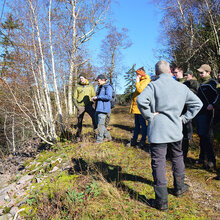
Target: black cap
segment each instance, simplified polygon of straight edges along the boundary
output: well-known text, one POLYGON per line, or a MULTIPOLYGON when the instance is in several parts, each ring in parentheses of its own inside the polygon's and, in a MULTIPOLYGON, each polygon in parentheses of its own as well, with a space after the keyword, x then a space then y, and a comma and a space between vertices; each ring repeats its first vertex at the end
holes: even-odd
POLYGON ((87 78, 86 73, 82 72, 81 74, 80 72, 79 78, 82 77, 87 78))
POLYGON ((187 74, 194 75, 192 71, 190 70, 189 70, 184 73, 184 77, 185 76, 189 75, 187 74))
POLYGON ((99 79, 102 79, 107 80, 107 79, 106 75, 102 74, 101 74, 97 76, 96 81, 99 79))

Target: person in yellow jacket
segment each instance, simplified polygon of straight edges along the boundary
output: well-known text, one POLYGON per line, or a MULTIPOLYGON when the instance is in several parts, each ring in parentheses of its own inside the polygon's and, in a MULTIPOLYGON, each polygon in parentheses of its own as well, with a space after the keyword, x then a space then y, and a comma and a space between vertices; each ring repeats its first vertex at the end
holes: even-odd
POLYGON ((77 109, 77 120, 78 118, 76 137, 77 141, 81 141, 80 140, 82 130, 82 126, 83 118, 86 111, 90 116, 92 120, 94 132, 97 127, 95 120, 95 110, 93 107, 93 103, 91 100, 91 98, 95 96, 95 92, 94 88, 89 82, 86 78, 86 75, 83 73, 81 73, 79 77, 80 80, 78 84, 75 88, 73 98, 73 102, 77 109))
POLYGON ((135 126, 133 136, 129 145, 132 146, 136 146, 137 144, 138 135, 141 128, 141 133, 142 135, 140 143, 139 142, 138 147, 144 147, 146 140, 147 132, 147 128, 146 121, 141 114, 138 108, 137 103, 137 97, 144 89, 150 82, 151 80, 149 75, 145 73, 145 71, 143 67, 142 67, 137 70, 136 71, 136 89, 132 96, 132 101, 130 111, 130 113, 134 114, 135 122, 135 126))

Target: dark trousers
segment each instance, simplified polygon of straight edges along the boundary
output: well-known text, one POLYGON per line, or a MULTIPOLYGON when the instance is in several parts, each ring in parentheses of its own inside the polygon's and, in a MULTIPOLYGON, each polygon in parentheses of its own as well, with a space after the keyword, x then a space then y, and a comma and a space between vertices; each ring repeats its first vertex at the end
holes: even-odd
POLYGON ((211 111, 209 112, 206 113, 208 114, 201 114, 196 116, 196 122, 197 132, 200 138, 200 152, 199 159, 202 161, 208 160, 206 161, 211 162, 215 163, 216 162, 213 148, 213 142, 214 138, 213 131, 213 115, 211 111))
POLYGON ((167 185, 166 172, 165 174, 166 158, 167 148, 171 149, 170 150, 172 162, 172 168, 174 177, 175 176, 184 176, 185 167, 183 159, 182 145, 180 140, 177 142, 169 143, 165 143, 159 144, 151 143, 151 148, 150 146, 151 152, 151 162, 152 172, 154 180, 154 185, 158 187, 164 187, 167 185))
POLYGON ((136 142, 138 137, 138 135, 141 129, 142 138, 141 136, 141 142, 145 142, 146 140, 147 130, 146 121, 141 114, 135 114, 135 126, 134 130, 133 141, 136 142))
POLYGON ((184 159, 188 158, 187 157, 189 146, 189 140, 191 140, 193 135, 193 130, 192 121, 191 119, 188 123, 184 124, 183 125, 183 134, 182 147, 184 159))
POLYGON ((90 116, 92 120, 93 128, 94 129, 98 128, 97 127, 95 120, 95 110, 92 105, 88 104, 90 105, 82 106, 78 106, 77 109, 77 116, 78 120, 77 127, 77 131, 76 136, 80 136, 82 131, 82 128, 83 118, 86 111, 90 116))

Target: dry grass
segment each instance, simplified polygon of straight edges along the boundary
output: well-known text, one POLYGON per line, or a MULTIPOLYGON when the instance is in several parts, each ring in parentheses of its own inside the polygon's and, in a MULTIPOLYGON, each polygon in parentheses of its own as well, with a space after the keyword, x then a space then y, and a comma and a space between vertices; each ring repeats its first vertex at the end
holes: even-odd
MULTIPOLYGON (((218 204, 220 196, 219 190, 220 186, 219 181, 212 178, 217 174, 206 171, 192 162, 198 157, 198 139, 195 135, 194 142, 189 153, 192 160, 187 165, 186 171, 187 181, 191 186, 190 191, 187 195, 181 198, 177 198, 172 195, 173 180, 171 166, 170 162, 167 163, 167 172, 169 196, 169 209, 167 213, 161 212, 148 206, 147 199, 154 198, 153 181, 150 163, 151 163, 150 156, 146 151, 125 146, 132 136, 133 122, 133 115, 128 114, 129 107, 122 107, 117 107, 113 110, 110 125, 113 141, 99 145, 95 145, 91 143, 92 138, 90 134, 92 133, 91 121, 88 116, 85 117, 83 131, 85 135, 83 142, 75 144, 69 143, 64 143, 54 147, 53 157, 59 157, 63 159, 62 163, 67 163, 71 166, 66 170, 51 174, 47 173, 44 184, 35 184, 35 189, 30 196, 35 196, 32 204, 26 205, 26 211, 24 215, 42 219, 199 219, 210 219, 214 216, 220 215, 220 208, 218 204)), ((47 158, 52 155, 48 154, 37 158, 47 158)))

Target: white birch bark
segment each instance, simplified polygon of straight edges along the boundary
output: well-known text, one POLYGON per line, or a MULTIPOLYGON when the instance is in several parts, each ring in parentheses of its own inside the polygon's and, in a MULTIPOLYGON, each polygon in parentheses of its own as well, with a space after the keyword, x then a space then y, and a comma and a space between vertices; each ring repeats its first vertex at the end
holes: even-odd
POLYGON ((30 7, 33 15, 35 25, 37 32, 37 36, 39 47, 41 59, 41 64, 43 80, 44 87, 44 91, 46 98, 48 110, 49 116, 48 120, 50 132, 54 140, 57 138, 56 132, 55 129, 55 124, 53 119, 52 110, 51 102, 50 97, 49 90, 48 86, 46 73, 45 68, 44 55, 41 42, 39 26, 38 27, 38 22, 36 16, 34 8, 32 4, 31 0, 28 0, 29 2, 30 7))
MULTIPOLYGON (((90 24, 92 25, 90 29, 82 33, 80 34, 82 35, 77 36, 77 20, 79 16, 80 13, 84 13, 81 11, 80 6, 77 10, 77 4, 80 3, 78 0, 70 0, 70 3, 72 7, 71 15, 73 18, 72 27, 73 31, 72 38, 71 59, 70 64, 70 69, 68 87, 68 104, 69 116, 73 115, 73 105, 72 101, 73 91, 72 85, 73 86, 74 75, 73 72, 75 67, 76 69, 78 65, 82 65, 83 62, 79 64, 76 63, 77 57, 77 51, 80 46, 84 43, 91 39, 91 38, 95 31, 95 29, 99 23, 105 19, 106 12, 108 11, 110 3, 110 1, 103 1, 104 6, 102 11, 98 15, 96 11, 96 9, 97 5, 94 5, 93 0, 90 1, 91 5, 91 15, 90 24)), ((75 75, 76 80, 77 79, 77 75, 75 75)))
POLYGON ((72 41, 71 55, 70 68, 69 78, 68 87, 68 107, 69 115, 72 116, 73 114, 73 106, 72 102, 73 90, 73 76, 74 66, 76 58, 76 37, 77 39, 76 33, 77 35, 76 28, 76 23, 77 17, 76 8, 77 0, 71 0, 72 10, 72 15, 73 19, 72 28, 73 28, 72 41))
POLYGON ((12 146, 12 142, 11 141, 8 137, 7 132, 7 124, 6 126, 7 122, 7 113, 5 114, 4 127, 4 134, 6 138, 6 139, 10 146, 12 146))
POLYGON ((51 56, 52 66, 53 82, 55 97, 57 109, 58 109, 59 121, 61 132, 62 134, 64 131, 63 126, 62 111, 60 103, 59 93, 58 91, 56 75, 55 68, 54 57, 53 50, 52 39, 51 34, 52 36, 51 25, 51 8, 52 0, 50 0, 49 11, 49 38, 50 44, 51 56))
POLYGON ((15 139, 15 118, 14 111, 13 109, 12 122, 12 151, 14 154, 16 150, 15 139))

